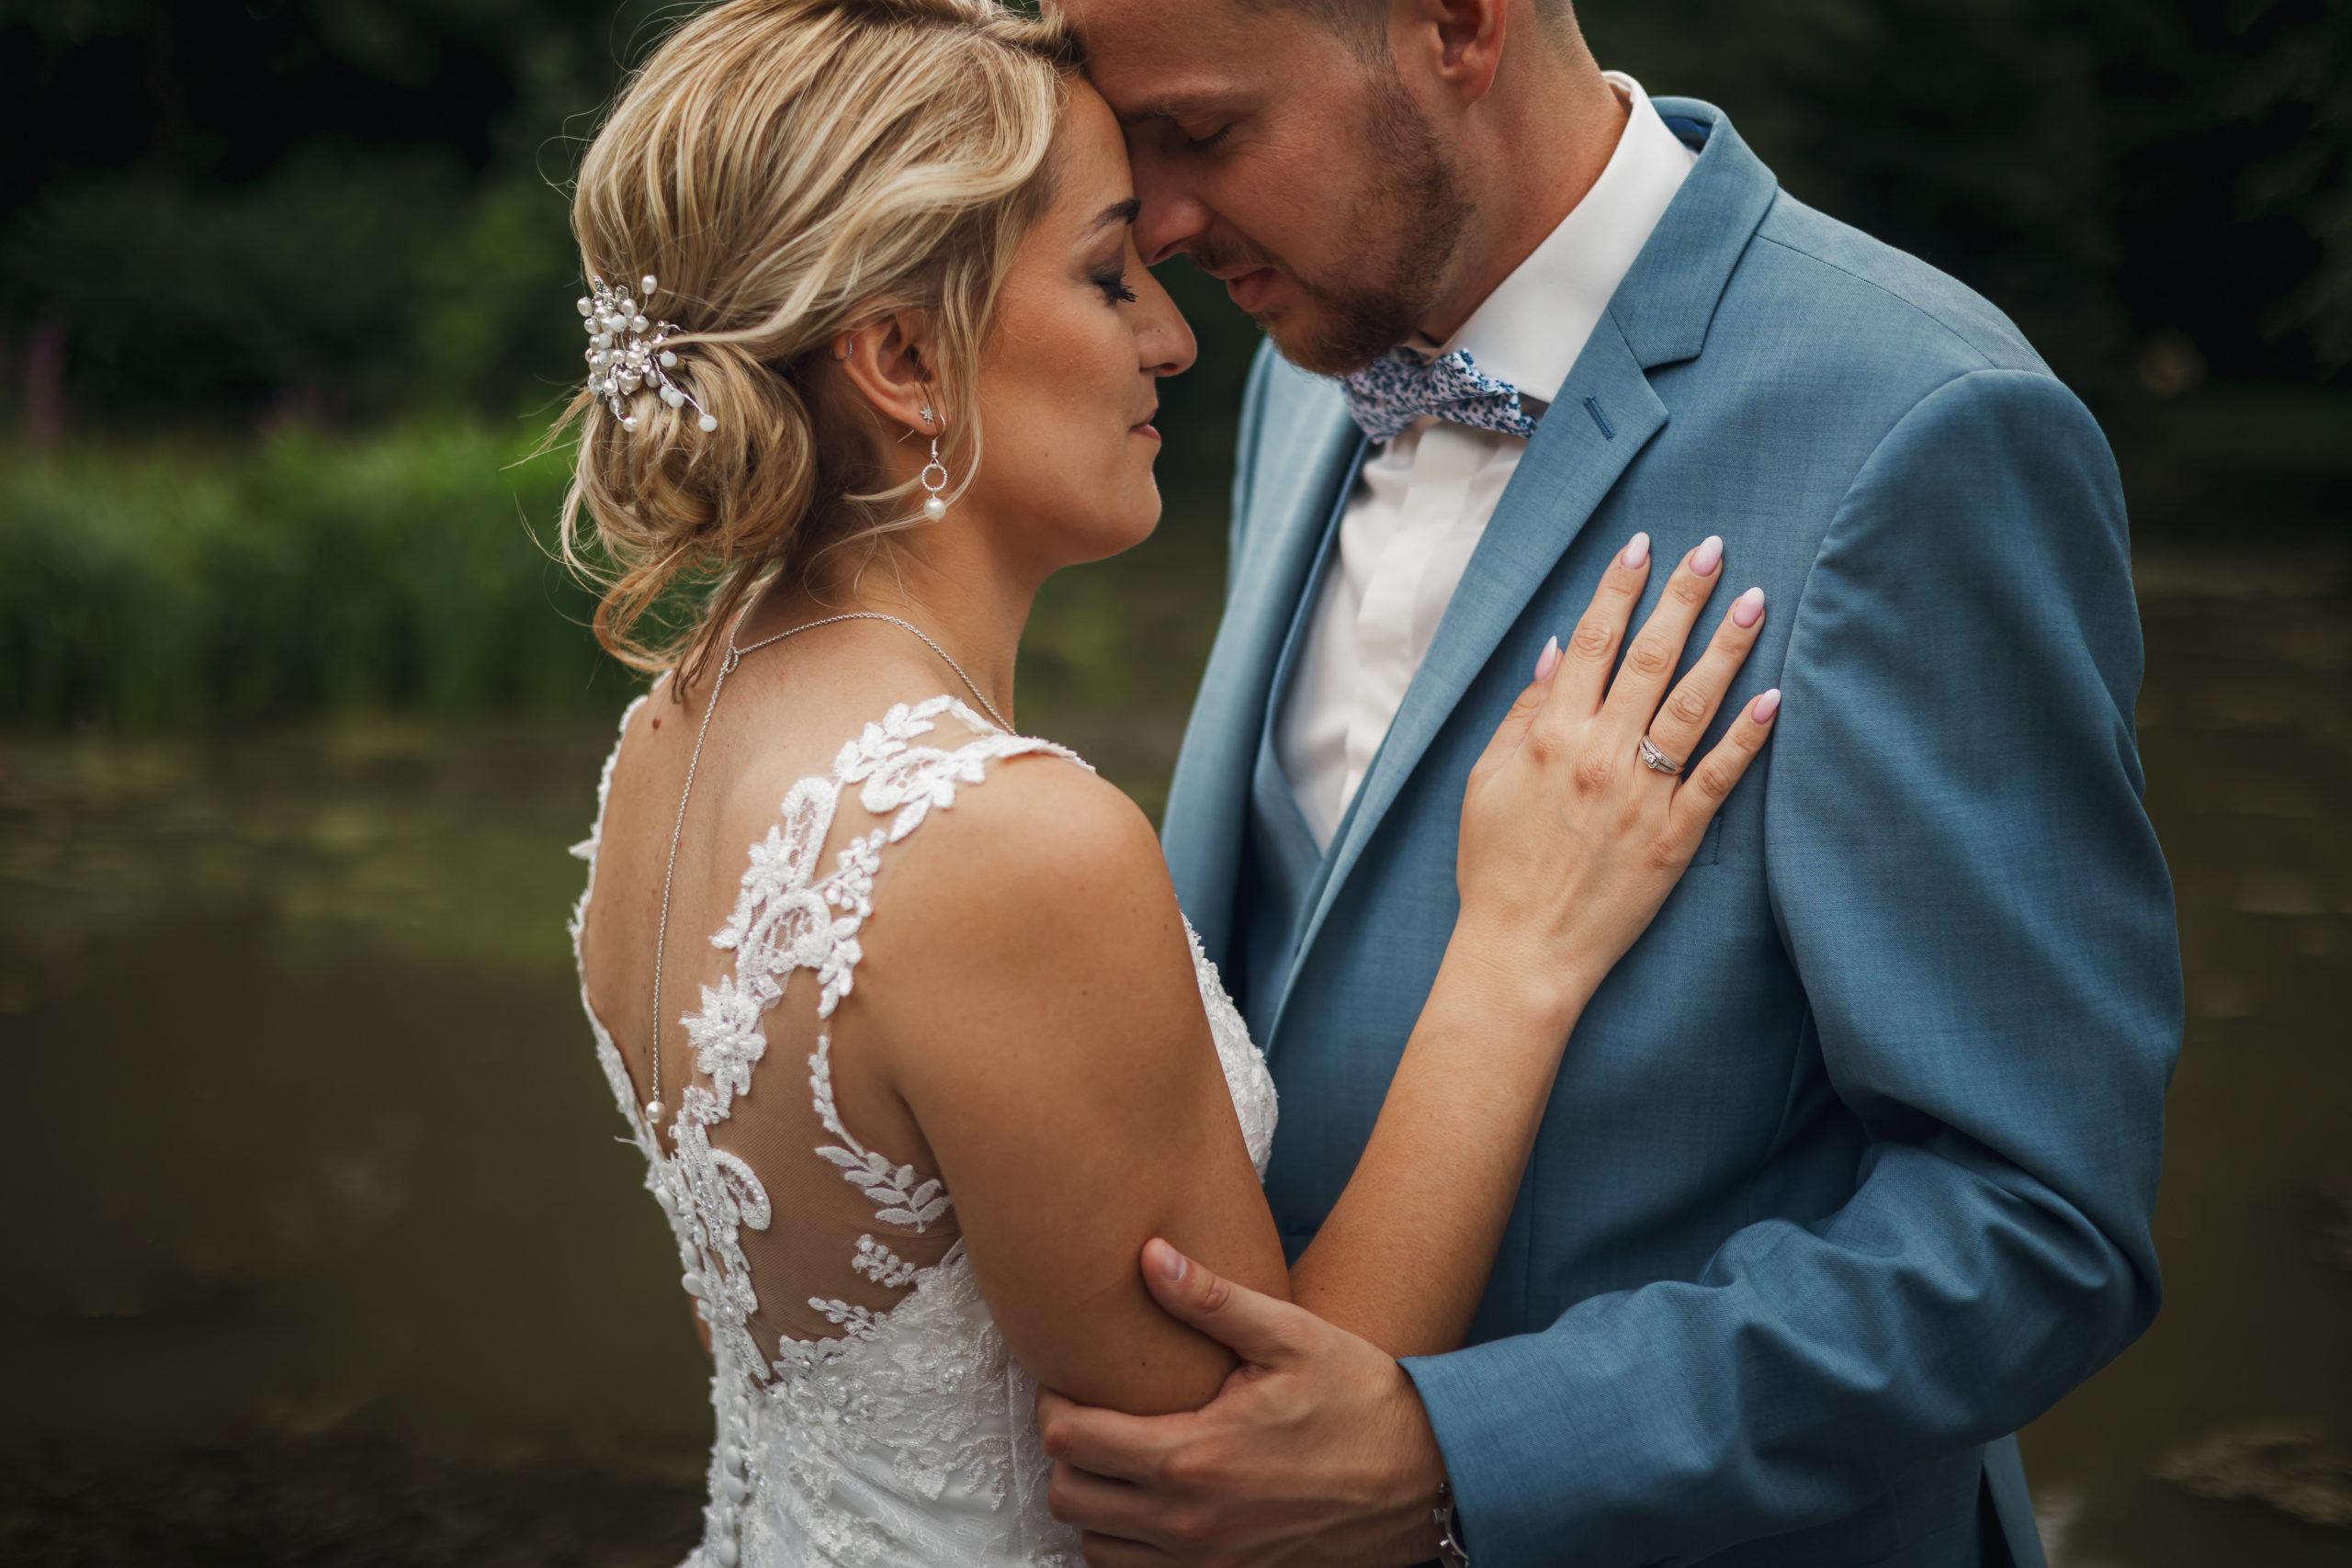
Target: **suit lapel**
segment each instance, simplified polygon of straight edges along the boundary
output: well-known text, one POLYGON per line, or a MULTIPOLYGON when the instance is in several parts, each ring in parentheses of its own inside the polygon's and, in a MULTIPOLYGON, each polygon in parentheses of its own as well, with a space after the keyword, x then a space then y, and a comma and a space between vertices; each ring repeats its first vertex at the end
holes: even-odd
POLYGON ((1162 840, 1181 903, 1212 960, 1226 963, 1233 930, 1233 907, 1252 780, 1276 666, 1306 595, 1309 572, 1330 519, 1345 498, 1366 446, 1334 386, 1281 367, 1298 389, 1270 409, 1258 439, 1274 460, 1265 483, 1249 496, 1240 555, 1231 567, 1232 590, 1188 727, 1170 793, 1162 840))
MULTIPOLYGON (((1622 285, 1523 457, 1448 607, 1436 637, 1327 856, 1266 1040, 1272 1048, 1291 995, 1338 896, 1400 793, 1460 701, 1624 470, 1668 423, 1668 411, 1648 383, 1648 370, 1698 357, 1731 274, 1778 195, 1777 182, 1713 106, 1694 99, 1659 98, 1654 104, 1685 141, 1700 148, 1700 159, 1622 285)), ((1523 651, 1532 661, 1538 642, 1532 634, 1523 651)))
MULTIPOLYGON (((1668 422, 1668 411, 1649 387, 1640 364, 1611 320, 1605 315, 1513 475, 1444 615, 1428 657, 1414 679, 1333 843, 1285 984, 1283 1004, 1335 897, 1396 796, 1462 697, 1627 466, 1668 422)), ((1269 1040, 1279 1032, 1282 1008, 1278 1005, 1269 1040)))
MULTIPOLYGON (((1700 356, 1716 308, 1743 253, 1778 195, 1777 183, 1715 107, 1693 99, 1657 98, 1657 111, 1702 155, 1622 286, 1523 457, 1450 604, 1436 638, 1326 857, 1293 958, 1283 1007, 1339 892, 1453 709, 1627 467, 1667 423, 1668 412, 1647 382, 1646 371, 1700 356)), ((1276 662, 1302 604, 1322 529, 1344 500, 1365 449, 1335 384, 1276 364, 1284 389, 1271 400, 1256 440, 1275 469, 1246 502, 1247 542, 1171 791, 1166 841, 1181 899, 1213 958, 1226 957, 1251 782, 1276 662)), ((1271 1047, 1282 1016, 1278 1008, 1263 1045, 1271 1047)))

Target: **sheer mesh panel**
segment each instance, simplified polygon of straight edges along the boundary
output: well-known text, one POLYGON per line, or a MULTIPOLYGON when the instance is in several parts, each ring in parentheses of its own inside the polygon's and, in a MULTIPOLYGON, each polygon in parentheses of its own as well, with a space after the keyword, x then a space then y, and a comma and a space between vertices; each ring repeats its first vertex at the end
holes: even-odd
MULTIPOLYGON (((944 696, 896 708, 841 751, 831 773, 795 784, 767 837, 752 844, 732 912, 707 945, 690 940, 684 917, 674 919, 663 980, 664 1034, 664 1095, 672 1100, 664 1153, 649 1181, 681 1235, 681 1263, 716 1337, 751 1366, 768 1367, 797 1343, 868 1337, 921 1275, 946 1258, 959 1237, 950 1198, 936 1175, 865 1142, 834 1105, 832 1065, 862 1045, 854 991, 862 931, 898 845, 996 760, 1032 752, 1076 758, 1050 743, 1002 734, 960 702, 944 696)), ((644 1021, 602 1017, 590 1008, 619 1093, 641 1108, 650 1080, 644 1021)), ((685 839, 698 851, 719 849, 697 842, 691 815, 685 839)), ((593 840, 591 882, 579 929, 594 897, 593 840)), ((600 964, 628 961, 599 947, 600 964)))

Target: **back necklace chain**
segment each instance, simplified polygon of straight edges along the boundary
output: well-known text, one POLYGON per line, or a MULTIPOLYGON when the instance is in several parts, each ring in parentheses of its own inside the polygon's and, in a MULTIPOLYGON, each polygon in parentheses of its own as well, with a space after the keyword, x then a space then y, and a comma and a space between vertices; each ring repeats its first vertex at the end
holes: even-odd
POLYGON ((743 616, 729 630, 728 646, 699 726, 674 823, 664 874, 652 991, 650 1046, 651 1096, 644 1111, 658 1143, 660 1125, 666 1112, 662 1095, 662 985, 676 857, 688 806, 705 739, 727 678, 744 657, 772 644, 819 627, 857 620, 886 622, 899 626, 922 641, 957 675, 1001 729, 1012 734, 1012 728, 959 664, 939 643, 914 625, 898 617, 876 612, 853 612, 824 618, 783 631, 747 647, 738 647, 735 638, 743 616))

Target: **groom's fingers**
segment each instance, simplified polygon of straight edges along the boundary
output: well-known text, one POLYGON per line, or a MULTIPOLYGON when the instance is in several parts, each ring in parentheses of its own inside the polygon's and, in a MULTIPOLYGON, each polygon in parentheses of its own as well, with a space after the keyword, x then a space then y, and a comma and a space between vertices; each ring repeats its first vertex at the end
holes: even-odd
POLYGON ((1046 1454, 1057 1461, 1057 1489, 1061 1471, 1075 1468, 1105 1485, 1146 1482, 1155 1478, 1166 1452, 1178 1439, 1167 1424, 1176 1418, 1136 1416, 1102 1407, 1087 1406, 1040 1390, 1036 1407, 1040 1441, 1046 1454))
POLYGON ((1112 1540, 1148 1548, 1158 1546, 1158 1518, 1162 1504, 1157 1494, 1130 1483, 1109 1480, 1064 1463, 1055 1465, 1047 1494, 1048 1508, 1056 1519, 1106 1543, 1112 1540))
POLYGON ((1154 1298, 1170 1315, 1227 1346, 1248 1364, 1277 1365, 1295 1359, 1301 1349, 1302 1329, 1318 1321, 1299 1308, 1232 1282, 1194 1262, 1157 1236, 1147 1242, 1142 1256, 1142 1274, 1154 1298))
POLYGON ((1159 1547, 1124 1539, 1090 1533, 1084 1536, 1081 1544, 1082 1558, 1088 1568, 1171 1568, 1179 1560, 1172 1553, 1159 1547))

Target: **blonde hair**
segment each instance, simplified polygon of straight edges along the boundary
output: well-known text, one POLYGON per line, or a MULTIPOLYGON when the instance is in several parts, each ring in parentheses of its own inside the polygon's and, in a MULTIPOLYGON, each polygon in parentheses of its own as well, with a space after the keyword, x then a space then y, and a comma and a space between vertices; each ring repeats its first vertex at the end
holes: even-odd
POLYGON ((638 669, 660 669, 684 656, 694 669, 765 571, 808 573, 823 554, 907 525, 889 503, 911 493, 907 483, 884 491, 862 413, 817 394, 816 357, 843 332, 900 309, 928 310, 934 327, 933 403, 948 424, 951 462, 967 481, 979 453, 972 379, 999 291, 1018 243, 1051 197, 1049 157, 1079 56, 1070 34, 989 0, 728 0, 686 20, 631 78, 587 152, 578 177, 571 220, 588 275, 660 283, 645 313, 678 321, 676 375, 718 425, 702 432, 693 405, 673 409, 646 390, 625 401, 634 431, 584 389, 567 407, 556 433, 577 427, 577 464, 561 522, 564 558, 602 589, 594 629, 607 650, 638 669), (691 625, 668 636, 642 634, 645 613, 675 587, 708 583, 691 625))

